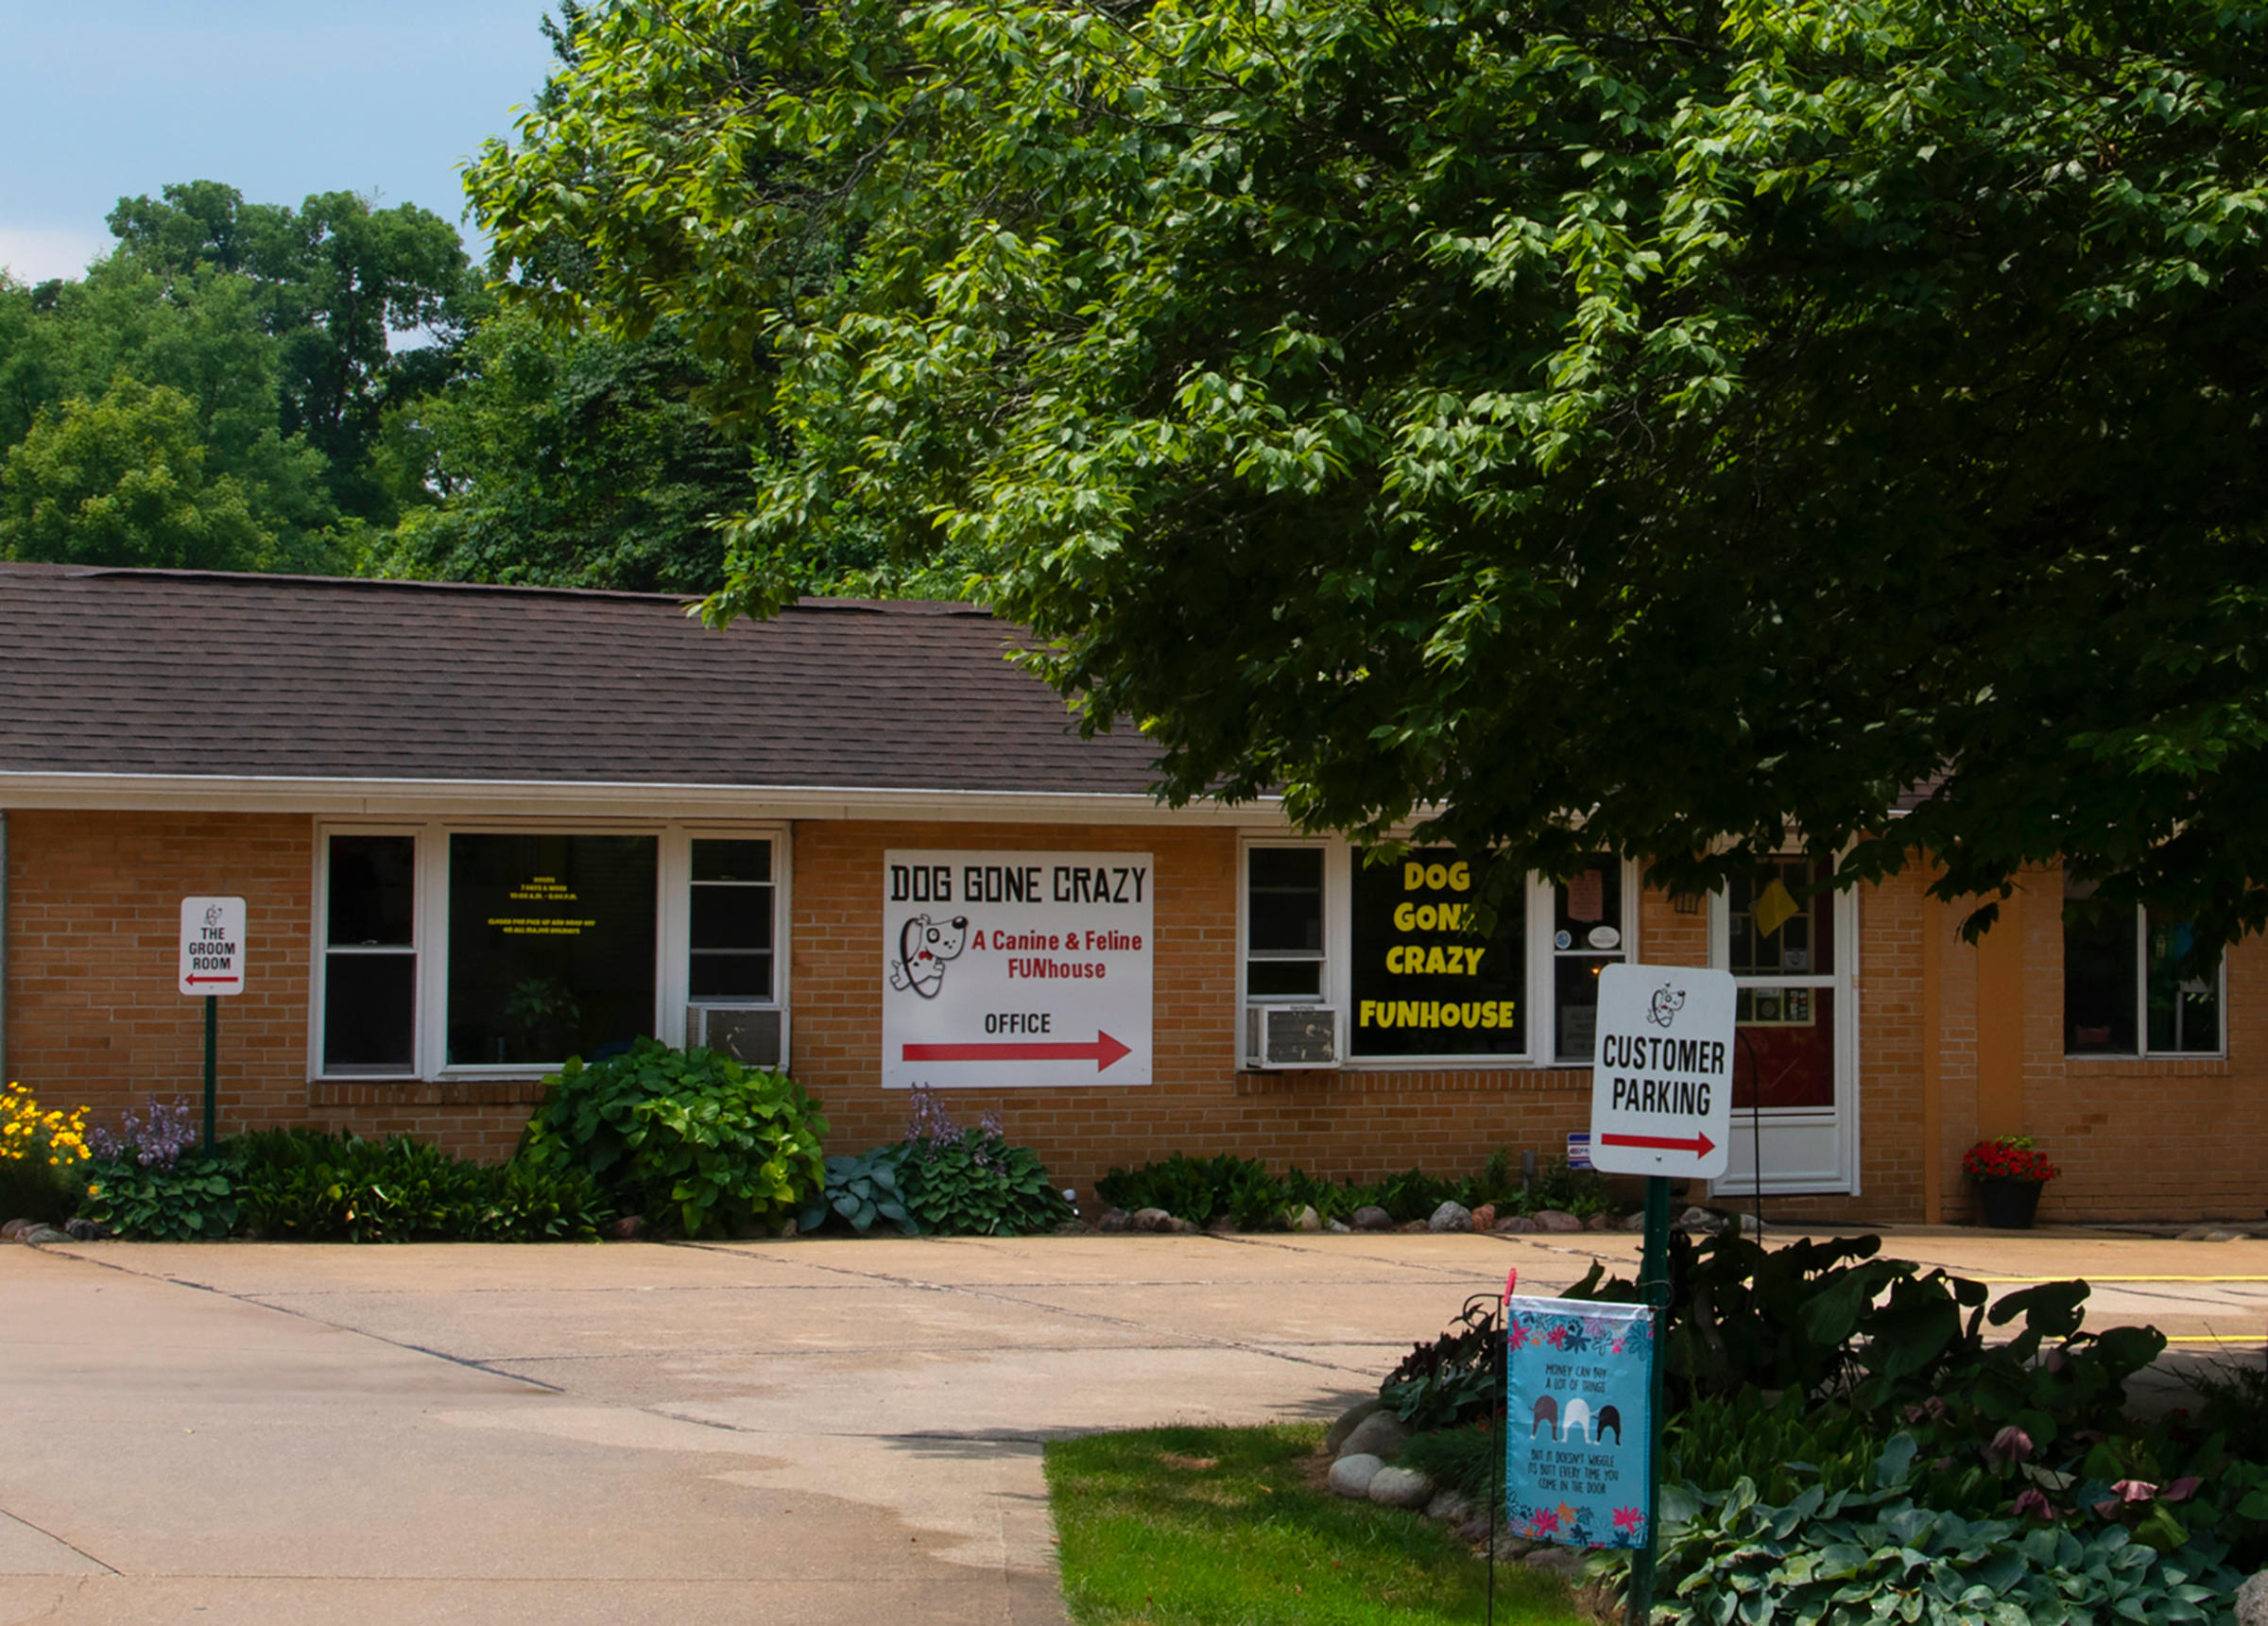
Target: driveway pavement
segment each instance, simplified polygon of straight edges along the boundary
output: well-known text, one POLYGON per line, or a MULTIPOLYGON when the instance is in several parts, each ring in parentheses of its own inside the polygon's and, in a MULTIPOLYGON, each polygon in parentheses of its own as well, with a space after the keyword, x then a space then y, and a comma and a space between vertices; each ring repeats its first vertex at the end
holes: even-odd
MULTIPOLYGON (((1637 1239, 1388 1236, 824 1241, 709 1246, 397 1247, 108 1244, 0 1253, 0 1622, 1060 1622, 1039 1450, 1052 1433, 1164 1423, 1325 1417, 1368 1393, 1399 1354, 1517 1265, 1524 1292, 1565 1286, 1600 1256, 1627 1271, 1637 1239)), ((2144 1279, 2104 1284, 2097 1307, 2191 1336, 2259 1339, 2268 1309, 2268 1242, 2203 1244, 1913 1232, 1891 1248, 2002 1282, 2082 1273, 2144 1279)))

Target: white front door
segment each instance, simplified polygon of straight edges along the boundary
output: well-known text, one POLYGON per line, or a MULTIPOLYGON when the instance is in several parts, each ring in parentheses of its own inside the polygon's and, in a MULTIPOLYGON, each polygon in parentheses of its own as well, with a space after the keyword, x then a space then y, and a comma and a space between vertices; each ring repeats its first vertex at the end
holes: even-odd
POLYGON ((1855 992, 1856 901, 1849 894, 1818 889, 1831 871, 1830 862, 1789 856, 1768 860, 1712 899, 1712 966, 1731 970, 1739 984, 1731 1142, 1727 1174, 1711 1188, 1716 1201, 1734 1203, 1751 1194, 1859 1191, 1855 992))

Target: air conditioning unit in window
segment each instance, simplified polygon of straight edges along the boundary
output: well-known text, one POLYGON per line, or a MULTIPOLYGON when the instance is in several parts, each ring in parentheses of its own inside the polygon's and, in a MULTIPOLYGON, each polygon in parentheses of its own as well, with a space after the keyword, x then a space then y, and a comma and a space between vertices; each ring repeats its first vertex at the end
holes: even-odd
POLYGON ((1333 1006, 1272 1003, 1247 1004, 1246 1057, 1249 1065, 1266 1069, 1327 1069, 1340 1066, 1339 1011, 1333 1006))
POLYGON ((745 1066, 772 1070, 782 1068, 786 1053, 786 1013, 782 1007, 769 1005, 695 1004, 687 1007, 687 1047, 706 1048, 730 1056, 745 1066))

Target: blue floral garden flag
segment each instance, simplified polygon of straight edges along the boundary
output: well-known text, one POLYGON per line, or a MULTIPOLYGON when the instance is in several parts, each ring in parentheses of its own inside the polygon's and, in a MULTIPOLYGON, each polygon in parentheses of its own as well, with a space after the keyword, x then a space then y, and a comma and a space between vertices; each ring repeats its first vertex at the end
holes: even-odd
POLYGON ((1650 1364, 1654 1336, 1653 1312, 1645 1306, 1514 1297, 1507 1308, 1506 1518, 1515 1534, 1575 1547, 1637 1548, 1646 1544, 1651 1482, 1650 1364))

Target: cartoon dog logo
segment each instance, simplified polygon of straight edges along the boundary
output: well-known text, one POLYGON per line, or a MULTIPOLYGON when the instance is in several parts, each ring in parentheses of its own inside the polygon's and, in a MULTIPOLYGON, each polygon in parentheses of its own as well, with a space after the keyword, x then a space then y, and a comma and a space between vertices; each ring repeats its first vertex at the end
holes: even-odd
POLYGON ((959 957, 965 947, 969 921, 964 916, 937 921, 925 914, 913 916, 902 927, 896 959, 889 966, 890 987, 902 991, 910 988, 923 999, 934 999, 941 986, 946 963, 959 957))
POLYGON ((1666 984, 1652 995, 1648 1014, 1650 1021, 1666 1029, 1672 1025, 1677 1014, 1684 1006, 1687 996, 1685 990, 1677 990, 1666 984))

